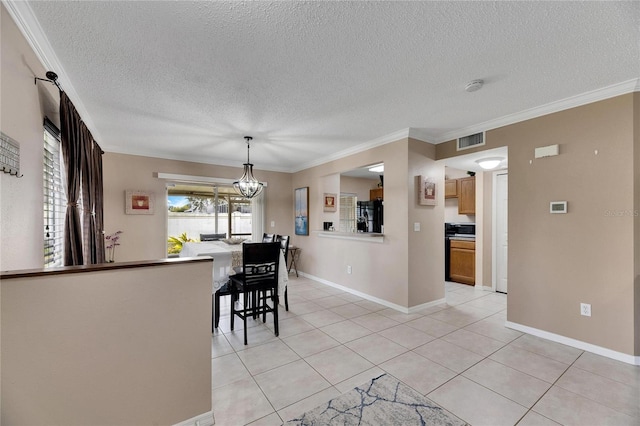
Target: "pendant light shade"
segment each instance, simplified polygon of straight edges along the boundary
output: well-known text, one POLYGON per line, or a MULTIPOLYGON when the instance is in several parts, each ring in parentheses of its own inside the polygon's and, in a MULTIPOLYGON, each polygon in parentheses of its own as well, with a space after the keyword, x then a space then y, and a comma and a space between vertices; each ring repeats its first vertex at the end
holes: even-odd
POLYGON ((249 155, 250 143, 253 137, 247 136, 244 137, 247 142, 247 162, 243 164, 244 168, 244 172, 240 179, 234 182, 233 185, 237 192, 247 199, 250 199, 260 194, 263 188, 263 184, 256 179, 253 175, 253 164, 250 163, 249 155))

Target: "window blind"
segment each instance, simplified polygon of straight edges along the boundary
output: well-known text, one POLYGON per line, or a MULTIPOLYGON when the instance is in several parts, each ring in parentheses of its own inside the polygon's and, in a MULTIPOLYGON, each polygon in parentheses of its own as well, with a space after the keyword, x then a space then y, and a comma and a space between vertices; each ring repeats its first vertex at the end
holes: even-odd
POLYGON ((357 197, 353 194, 346 194, 342 193, 344 194, 340 194, 339 202, 340 216, 339 231, 344 232, 355 232, 356 228, 356 204, 357 197))
POLYGON ((43 202, 44 210, 44 267, 51 267, 63 266, 64 223, 67 200, 64 188, 62 184, 62 166, 60 144, 60 132, 54 124, 45 117, 44 124, 44 146, 43 179, 44 198, 43 202))

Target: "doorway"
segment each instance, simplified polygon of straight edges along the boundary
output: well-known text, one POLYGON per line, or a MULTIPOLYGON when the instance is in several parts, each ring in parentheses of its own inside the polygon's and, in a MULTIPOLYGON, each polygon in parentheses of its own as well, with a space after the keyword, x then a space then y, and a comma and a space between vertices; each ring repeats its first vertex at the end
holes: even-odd
POLYGON ((499 171, 494 173, 493 189, 493 251, 493 273, 494 281, 493 286, 495 291, 507 294, 508 273, 508 175, 507 171, 499 171))

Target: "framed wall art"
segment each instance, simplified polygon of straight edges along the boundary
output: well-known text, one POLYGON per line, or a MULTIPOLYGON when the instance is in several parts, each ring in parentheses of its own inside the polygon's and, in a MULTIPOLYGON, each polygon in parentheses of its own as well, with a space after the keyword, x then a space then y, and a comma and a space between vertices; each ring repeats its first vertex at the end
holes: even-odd
POLYGON ((125 214, 142 215, 150 215, 154 214, 155 200, 154 192, 133 190, 127 190, 125 193, 125 214))
POLYGON ((324 193, 323 198, 323 211, 326 212, 336 212, 337 210, 337 194, 333 193, 324 193))
POLYGON ((309 187, 304 187, 295 189, 295 235, 309 235, 309 219, 308 215, 309 195, 309 187))
POLYGON ((419 188, 419 195, 418 199, 419 205, 437 205, 437 187, 435 181, 434 181, 428 177, 423 176, 419 176, 420 183, 419 188))

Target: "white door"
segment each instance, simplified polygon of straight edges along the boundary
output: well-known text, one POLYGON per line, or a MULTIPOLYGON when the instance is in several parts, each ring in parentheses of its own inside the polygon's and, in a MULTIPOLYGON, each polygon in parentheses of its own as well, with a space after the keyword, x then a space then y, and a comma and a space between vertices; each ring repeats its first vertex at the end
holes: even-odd
POLYGON ((496 175, 495 193, 496 201, 495 206, 496 208, 495 213, 496 221, 494 230, 495 234, 495 240, 496 254, 495 259, 496 265, 495 269, 496 273, 496 291, 504 293, 507 293, 507 280, 508 250, 507 251, 508 242, 508 173, 502 172, 496 175))

